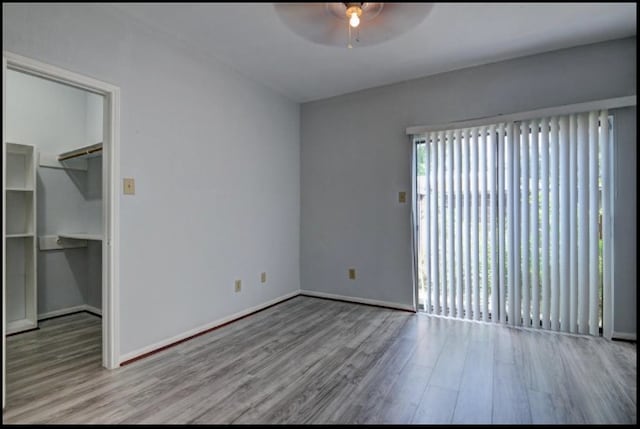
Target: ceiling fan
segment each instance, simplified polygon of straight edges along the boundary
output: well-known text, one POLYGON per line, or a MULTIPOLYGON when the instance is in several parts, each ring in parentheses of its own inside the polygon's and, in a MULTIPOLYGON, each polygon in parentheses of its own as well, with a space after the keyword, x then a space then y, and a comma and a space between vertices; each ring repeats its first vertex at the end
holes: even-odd
POLYGON ((298 35, 310 41, 320 44, 332 46, 346 46, 350 48, 357 46, 369 46, 387 41, 407 31, 424 20, 432 8, 433 3, 376 3, 368 2, 344 3, 332 2, 330 3, 277 3, 274 7, 281 21, 291 30, 298 35))

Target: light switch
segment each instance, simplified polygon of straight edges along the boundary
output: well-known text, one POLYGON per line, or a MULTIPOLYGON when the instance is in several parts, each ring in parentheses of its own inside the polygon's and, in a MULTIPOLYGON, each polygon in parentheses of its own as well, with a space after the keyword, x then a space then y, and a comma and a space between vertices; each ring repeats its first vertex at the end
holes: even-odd
POLYGON ((355 280, 356 276, 356 272, 355 268, 349 268, 348 271, 348 278, 352 280, 355 280))
POLYGON ((123 193, 127 195, 131 195, 135 194, 135 182, 133 178, 124 178, 123 181, 123 193))
POLYGON ((241 290, 241 280, 235 280, 235 292, 240 292, 241 290))
POLYGON ((261 275, 261 281, 262 283, 266 283, 266 272, 262 272, 261 275))
POLYGON ((399 204, 400 203, 405 203, 406 201, 406 192, 402 191, 400 191, 398 195, 399 204))

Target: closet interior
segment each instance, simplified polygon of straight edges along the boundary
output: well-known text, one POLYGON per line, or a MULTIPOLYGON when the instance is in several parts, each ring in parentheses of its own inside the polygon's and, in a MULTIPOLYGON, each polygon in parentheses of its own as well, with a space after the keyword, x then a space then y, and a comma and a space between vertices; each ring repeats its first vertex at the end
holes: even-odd
POLYGON ((101 316, 102 282, 102 231, 103 227, 102 176, 103 96, 17 71, 8 70, 6 80, 6 142, 5 198, 6 216, 5 220, 6 308, 6 335, 14 334, 35 329, 40 321, 82 311, 101 316))

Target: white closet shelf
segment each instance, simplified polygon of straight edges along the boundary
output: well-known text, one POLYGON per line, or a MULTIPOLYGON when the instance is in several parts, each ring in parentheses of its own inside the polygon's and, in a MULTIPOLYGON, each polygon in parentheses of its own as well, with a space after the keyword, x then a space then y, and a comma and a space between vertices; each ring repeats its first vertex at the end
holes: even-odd
POLYGON ((58 155, 58 161, 63 161, 71 159, 85 159, 94 157, 102 154, 103 145, 102 142, 95 144, 82 147, 65 152, 58 155))
POLYGON ((35 235, 32 233, 13 233, 11 234, 6 234, 6 237, 9 238, 21 238, 28 237, 32 237, 35 235))
POLYGON ((100 234, 78 233, 60 233, 57 235, 61 238, 81 240, 92 240, 101 241, 102 239, 102 235, 100 234))
POLYGON ((34 145, 29 145, 21 144, 13 142, 7 142, 6 145, 6 149, 7 153, 12 154, 28 155, 32 153, 34 145))
POLYGON ((25 187, 8 187, 7 186, 6 191, 21 192, 31 192, 35 190, 33 188, 25 187))
POLYGON ((47 235, 38 237, 39 246, 41 251, 50 250, 60 250, 78 248, 86 248, 88 244, 87 240, 73 239, 68 239, 62 238, 57 235, 47 235))

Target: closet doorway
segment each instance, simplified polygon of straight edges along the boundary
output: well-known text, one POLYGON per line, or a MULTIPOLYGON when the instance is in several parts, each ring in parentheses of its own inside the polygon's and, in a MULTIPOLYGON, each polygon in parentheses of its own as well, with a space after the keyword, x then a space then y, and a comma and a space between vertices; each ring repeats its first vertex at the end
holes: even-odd
POLYGON ((12 370, 29 374, 33 350, 46 354, 46 342, 68 341, 85 350, 76 350, 108 369, 119 367, 117 292, 118 183, 119 89, 109 84, 10 53, 3 52, 3 341, 3 409, 6 403, 7 365, 7 335, 12 336, 10 345, 20 345, 10 355, 24 360, 12 370), (20 356, 19 347, 32 351, 20 356))

